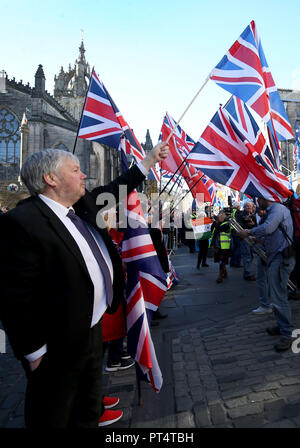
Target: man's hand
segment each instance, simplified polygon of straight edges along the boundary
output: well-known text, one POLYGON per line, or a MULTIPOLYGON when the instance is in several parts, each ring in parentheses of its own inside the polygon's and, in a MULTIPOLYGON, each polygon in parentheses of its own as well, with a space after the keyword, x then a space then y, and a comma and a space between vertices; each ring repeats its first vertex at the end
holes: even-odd
POLYGON ((164 142, 162 143, 158 143, 147 155, 141 162, 146 169, 148 170, 154 166, 154 164, 163 160, 167 158, 169 150, 169 145, 164 142))
POLYGON ((37 369, 40 364, 42 360, 43 356, 41 356, 41 357, 32 362, 29 362, 31 372, 32 372, 36 369, 37 369))
POLYGON ((241 238, 243 239, 249 237, 250 235, 248 231, 246 230, 242 230, 238 232, 237 231, 237 235, 241 238))

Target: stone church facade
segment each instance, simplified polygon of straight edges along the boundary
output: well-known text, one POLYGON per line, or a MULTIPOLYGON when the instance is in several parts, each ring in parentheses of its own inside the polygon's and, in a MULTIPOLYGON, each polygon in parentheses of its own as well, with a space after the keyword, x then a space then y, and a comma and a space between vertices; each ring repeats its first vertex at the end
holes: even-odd
MULTIPOLYGON (((54 77, 54 92, 52 96, 46 89, 46 79, 43 67, 40 64, 35 74, 35 82, 33 87, 9 78, 5 71, 0 72, 0 205, 7 205, 12 208, 20 199, 27 196, 28 192, 25 186, 21 183, 19 174, 22 163, 29 155, 40 150, 48 148, 57 148, 72 152, 73 150, 90 76, 90 67, 85 58, 85 49, 82 41, 79 50, 79 55, 73 67, 69 66, 67 72, 61 67, 60 73, 54 77)), ((87 175, 86 185, 88 189, 104 184, 115 178, 121 171, 120 155, 117 151, 83 139, 77 139, 75 153, 79 159, 82 171, 87 175)))

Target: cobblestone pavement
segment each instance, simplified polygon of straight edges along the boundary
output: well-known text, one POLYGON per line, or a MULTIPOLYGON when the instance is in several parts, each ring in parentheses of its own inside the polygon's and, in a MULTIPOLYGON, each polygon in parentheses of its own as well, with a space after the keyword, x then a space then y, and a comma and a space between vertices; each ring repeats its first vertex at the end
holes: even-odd
MULTIPOLYGON (((250 312, 259 305, 256 282, 247 282, 242 279, 242 269, 229 269, 229 277, 220 285, 216 284, 217 266, 209 259, 209 268, 196 269, 196 253, 190 255, 185 247, 178 250, 172 260, 181 282, 168 292, 160 308, 168 317, 150 329, 164 380, 163 386, 159 394, 155 393, 148 384, 142 382, 142 406, 138 404, 135 368, 121 372, 103 374, 104 394, 120 396, 120 407, 124 412, 124 417, 110 428, 227 428, 254 427, 287 428, 300 426, 300 354, 294 354, 291 349, 283 353, 275 352, 273 346, 279 337, 270 337, 266 332, 266 327, 275 324, 273 315, 256 316, 250 312)), ((24 427, 23 414, 25 379, 20 365, 10 352, 0 356, 0 427, 24 427)), ((294 328, 300 328, 300 301, 291 301, 294 328)))

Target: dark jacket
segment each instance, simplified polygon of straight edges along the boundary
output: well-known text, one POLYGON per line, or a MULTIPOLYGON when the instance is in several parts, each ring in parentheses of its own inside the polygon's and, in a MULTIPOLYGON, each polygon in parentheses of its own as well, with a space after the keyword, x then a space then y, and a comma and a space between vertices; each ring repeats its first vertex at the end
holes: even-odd
MULTIPOLYGON (((93 310, 94 287, 79 249, 74 239, 53 211, 39 197, 30 197, 14 209, 0 217, 0 278, 1 284, 0 317, 17 359, 21 358, 47 344, 47 349, 58 356, 67 354, 71 355, 84 348, 87 341, 93 310)), ((74 205, 76 213, 99 231, 106 245, 112 261, 114 272, 113 292, 114 296, 112 307, 108 312, 116 311, 124 286, 121 259, 106 229, 99 229, 96 225, 96 216, 99 209, 96 205, 96 197, 103 192, 113 193, 118 201, 118 185, 123 184, 128 186, 128 193, 134 189, 145 177, 135 165, 124 174, 106 186, 97 188, 89 192, 74 205)))

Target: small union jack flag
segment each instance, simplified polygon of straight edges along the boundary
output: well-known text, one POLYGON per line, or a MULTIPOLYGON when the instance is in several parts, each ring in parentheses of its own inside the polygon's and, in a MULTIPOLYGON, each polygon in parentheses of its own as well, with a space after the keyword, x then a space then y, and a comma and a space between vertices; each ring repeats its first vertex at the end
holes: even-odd
POLYGON ((293 138, 292 130, 284 107, 267 63, 262 47, 255 22, 252 21, 218 64, 213 70, 210 76, 218 85, 241 99, 257 113, 268 125, 275 138, 279 150, 279 145, 277 140, 284 140, 293 138))

